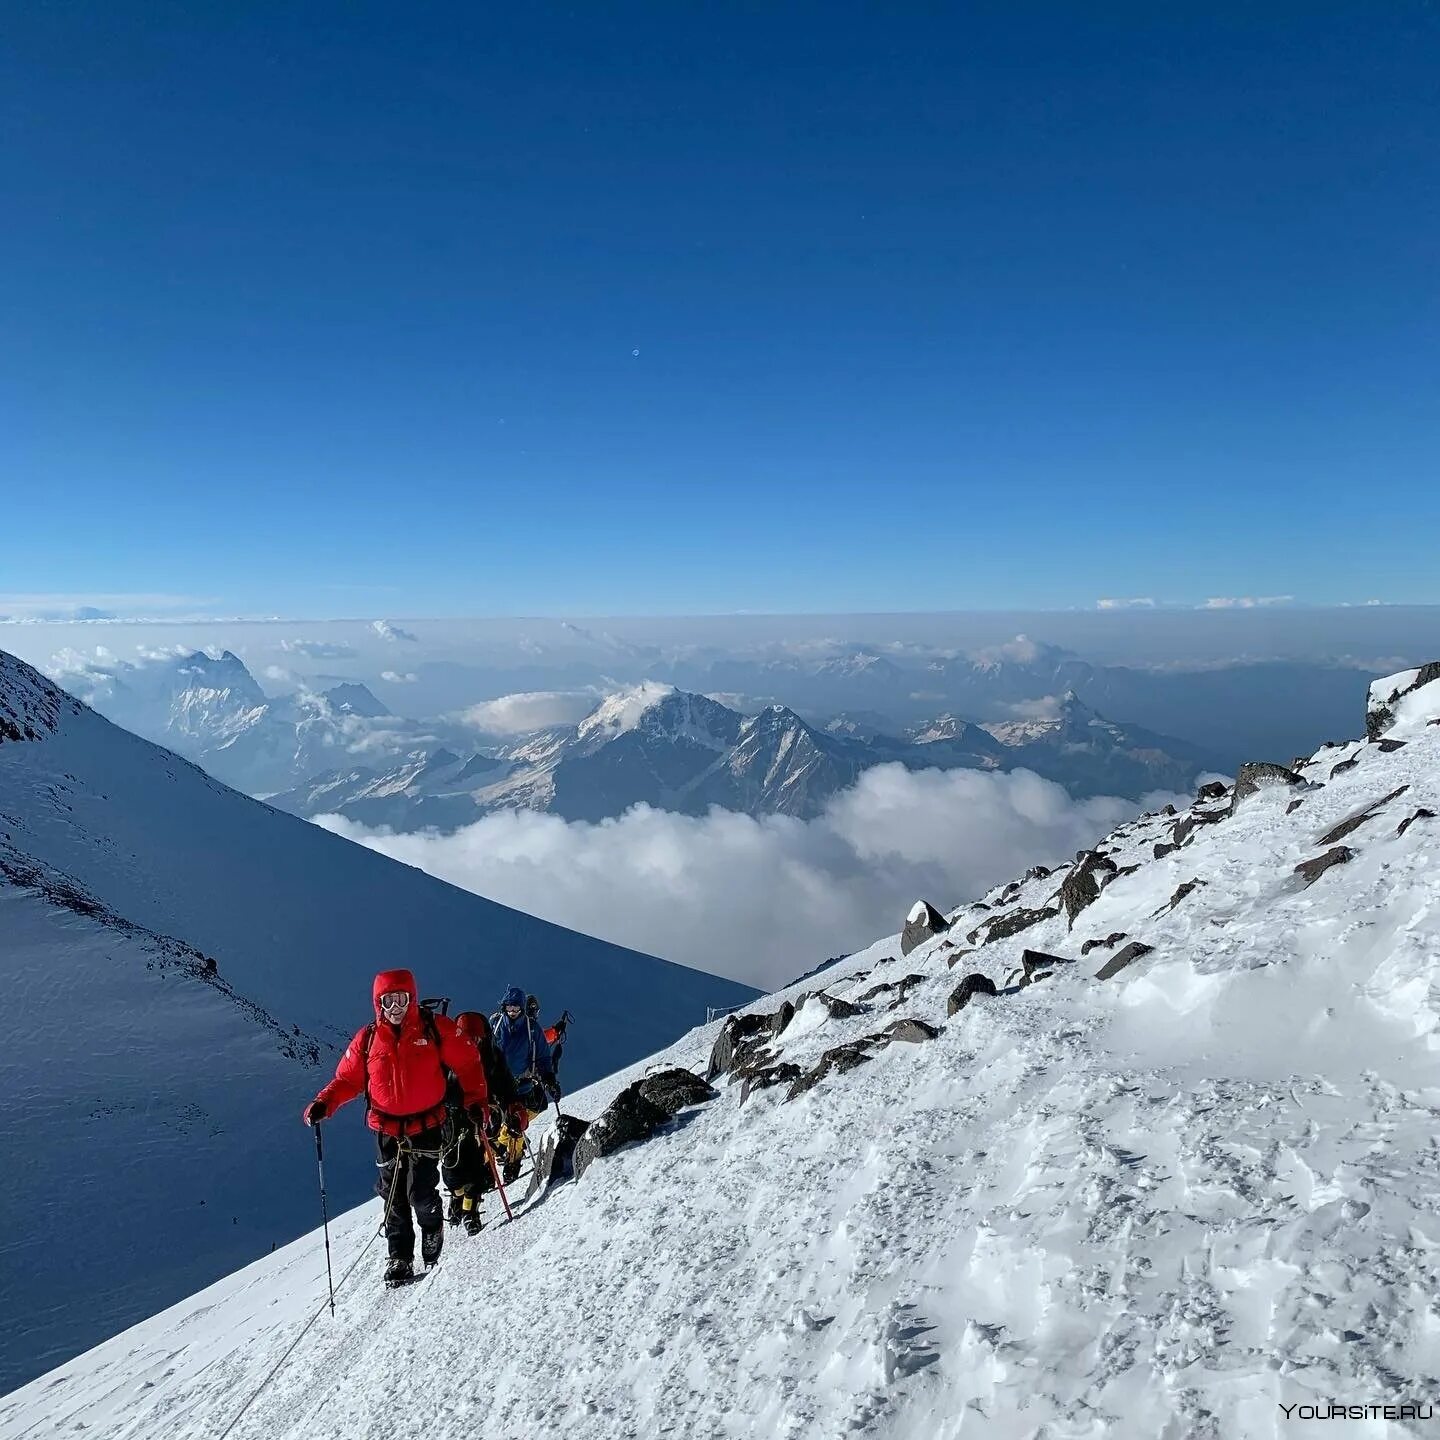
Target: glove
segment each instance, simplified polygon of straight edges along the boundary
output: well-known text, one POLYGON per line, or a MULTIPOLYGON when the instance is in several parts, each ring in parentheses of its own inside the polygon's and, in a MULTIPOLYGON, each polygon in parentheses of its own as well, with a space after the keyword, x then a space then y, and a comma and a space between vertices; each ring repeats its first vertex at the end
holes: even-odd
POLYGON ((558 1080, 552 1077, 543 1087, 553 1102, 558 1106, 562 1096, 562 1092, 558 1080))
POLYGON ((474 1102, 467 1106, 466 1113, 476 1126, 483 1128, 488 1125, 490 1108, 485 1102, 474 1102))
POLYGON ((503 1108, 497 1103, 492 1102, 487 1108, 486 1133, 492 1140, 497 1136, 504 1122, 505 1117, 503 1108))
POLYGON ((528 1127, 529 1119, 529 1112, 523 1104, 517 1104, 509 1108, 507 1115, 507 1124, 512 1135, 523 1134, 528 1127))
POLYGON ((328 1115, 328 1107, 323 1100, 315 1099, 304 1109, 302 1117, 306 1125, 312 1126, 323 1120, 328 1115))

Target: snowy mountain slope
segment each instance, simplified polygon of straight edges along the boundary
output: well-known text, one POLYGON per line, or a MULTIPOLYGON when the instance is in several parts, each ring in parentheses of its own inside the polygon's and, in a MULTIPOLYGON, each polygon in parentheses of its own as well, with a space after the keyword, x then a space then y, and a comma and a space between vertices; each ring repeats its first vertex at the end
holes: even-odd
MULTIPOLYGON (((0 932, 0 982, 19 1016, 58 1009, 63 1026, 13 1025, 6 1044, 7 1094, 35 1092, 65 1165, 79 1165, 104 1188, 85 1222, 111 1264, 91 1271, 74 1295, 116 1294, 115 1303, 62 1300, 46 1287, 43 1259, 53 1238, 48 1208, 57 1193, 44 1166, 20 1166, 5 1187, 5 1206, 26 1217, 24 1262, 4 1267, 2 1311, 23 1316, 47 1293, 56 1329, 77 1345, 94 1336, 92 1318, 127 1322, 235 1262, 236 1249, 170 1248, 161 1238, 188 1230, 160 1206, 138 1230, 129 1222, 153 1184, 129 1139, 134 1114, 155 1117, 160 1137, 174 1116, 190 1116, 187 1169, 243 1234, 251 1252, 296 1233, 310 1214, 304 1156, 276 1146, 316 1081, 303 1067, 313 1040, 324 1064, 370 1014, 370 982, 377 969, 412 965, 426 994, 452 995, 461 1007, 489 1008, 512 981, 579 1017, 566 1063, 572 1079, 592 1078, 657 1047, 713 1006, 738 1003, 754 993, 747 988, 562 929, 444 884, 227 789, 191 764, 103 720, 24 665, 0 651, 0 891, 9 917, 24 915, 27 939, 20 945, 16 919, 0 932), (149 1099, 116 1113, 125 1123, 86 1129, 99 1087, 149 1099), (159 1047, 123 1039, 152 1015, 160 1037, 159 1047), (234 1156, 246 1157, 238 1191, 223 1179, 234 1156), (166 1010, 153 987, 158 978, 167 998, 183 992, 187 1006, 166 1010)), ((374 1165, 364 1138, 355 1131, 337 1146, 332 1162, 337 1199, 354 1201, 367 1191, 374 1165)), ((4 1349, 4 1374, 13 1381, 53 1355, 58 1340, 28 1328, 4 1349)), ((23 1153, 37 1141, 29 1110, 6 1107, 4 1135, 23 1153)), ((177 1155, 168 1151, 159 1181, 176 1187, 177 1155)))
MULTIPOLYGON (((437 1275, 398 1296, 379 1289, 374 1201, 335 1226, 340 1315, 315 1319, 325 1291, 318 1233, 260 1261, 0 1402, 0 1434, 42 1440, 85 1425, 109 1436, 217 1436, 241 1414, 234 1436, 455 1437, 559 1433, 585 1440, 637 1435, 1214 1437, 1422 1434, 1398 1407, 1433 1404, 1440 1379, 1437 1115, 1440 1111, 1440 831, 1440 748, 1440 683, 1391 706, 1396 723, 1375 742, 1319 751, 1296 782, 1270 770, 1182 815, 1148 815, 1099 844, 1103 857, 1012 883, 952 913, 953 927, 903 956, 891 937, 824 973, 830 1002, 811 996, 767 1044, 769 1066, 832 1069, 804 1093, 734 1084, 651 1140, 596 1162, 578 1183, 554 1190, 512 1224, 450 1242, 437 1275), (1065 957, 1046 980, 946 1011, 961 976, 982 973, 1002 990, 1028 947, 1065 957), (909 1015, 937 1027, 935 1039, 860 1052, 862 1039, 909 1015), (1280 1407, 1396 1406, 1349 1428, 1280 1407), (1354 857, 1308 879, 1294 868, 1326 853, 1343 825, 1354 857), (1154 947, 1110 975, 1126 938, 1154 947), (454 1363, 457 1336, 485 1364, 454 1363)), ((706 1026, 655 1058, 701 1068, 720 1027, 706 1026)), ((640 1067, 570 1097, 566 1108, 592 1117, 640 1067)), ((754 1008, 799 1001, 810 980, 754 1008)))

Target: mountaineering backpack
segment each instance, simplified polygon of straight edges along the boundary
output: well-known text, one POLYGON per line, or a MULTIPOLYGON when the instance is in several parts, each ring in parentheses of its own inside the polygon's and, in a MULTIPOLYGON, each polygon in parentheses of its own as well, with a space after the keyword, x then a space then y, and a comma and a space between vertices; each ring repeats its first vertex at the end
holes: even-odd
MULTIPOLYGON (((536 1072, 536 1044, 535 1037, 536 1021, 527 1011, 524 1015, 529 1045, 529 1062, 525 1071, 515 1079, 515 1085, 521 1089, 538 1084, 539 1077, 536 1072)), ((503 1009, 495 1011, 491 1018, 492 1028, 499 1022, 503 1015, 503 1009)))

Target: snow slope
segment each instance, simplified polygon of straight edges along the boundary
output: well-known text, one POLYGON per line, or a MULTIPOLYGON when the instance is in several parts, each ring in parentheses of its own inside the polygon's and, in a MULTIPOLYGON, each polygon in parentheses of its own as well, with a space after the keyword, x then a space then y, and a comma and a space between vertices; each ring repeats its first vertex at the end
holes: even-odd
MULTIPOLYGON (((939 1026, 934 1040, 887 1047, 789 1101, 783 1083, 742 1097, 735 1084, 646 1143, 611 1156, 479 1240, 451 1236, 441 1268, 422 1285, 390 1295, 377 1286, 376 1201, 335 1226, 339 1316, 320 1313, 324 1268, 318 1233, 264 1259, 0 1401, 0 1436, 42 1440, 87 1429, 111 1437, 320 1437, 625 1436, 1161 1437, 1404 1436, 1434 1427, 1382 1415, 1339 1427, 1282 1406, 1434 1404, 1440 1380, 1437 1112, 1440 1108, 1440 821, 1440 780, 1440 683, 1402 699, 1382 741, 1321 750, 1298 783, 1266 774, 1249 794, 1126 824, 1099 846, 1114 866, 1088 896, 1073 870, 1026 877, 952 913, 953 928, 904 956, 889 938, 824 973, 829 993, 858 1007, 853 1015, 812 995, 770 1048, 800 1071, 904 1015, 939 1026), (1043 982, 1002 993, 1026 946, 1070 959, 1043 982), (1294 868, 1331 848, 1331 831, 1366 814, 1343 838, 1354 854, 1308 883, 1294 868), (970 971, 1003 988, 947 1017, 947 997, 970 971), (1154 948, 1105 980, 1124 933, 1154 948), (1072 925, 1056 899, 1062 887, 1079 905, 1072 925)), ((702 1068, 718 1026, 696 1030, 656 1058, 702 1068)), ((592 1116, 640 1067, 570 1097, 566 1108, 592 1116)))
MULTIPOLYGON (((413 965, 424 994, 453 996, 459 1008, 491 1008, 512 981, 540 994, 547 1012, 568 1006, 578 1019, 565 1063, 574 1082, 601 1075, 667 1042, 713 1007, 745 1001, 753 990, 553 926, 430 878, 226 788, 186 761, 114 726, 0 651, 0 975, 9 1023, 0 1055, 0 1146, 18 1162, 0 1189, 0 1385, 12 1385, 299 1233, 313 1215, 313 1174, 296 1117, 352 1033, 371 1018, 370 981, 379 968, 413 965), (73 1214, 82 1221, 59 1247, 56 1225, 73 1214)), ((336 1201, 355 1204, 373 1183, 373 1153, 357 1126, 337 1137, 330 1172, 336 1201)))

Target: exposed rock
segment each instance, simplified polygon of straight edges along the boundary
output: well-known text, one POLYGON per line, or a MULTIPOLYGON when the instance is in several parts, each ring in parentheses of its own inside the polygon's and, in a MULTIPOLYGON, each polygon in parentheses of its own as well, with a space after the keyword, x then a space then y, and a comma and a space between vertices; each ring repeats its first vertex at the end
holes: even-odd
POLYGON ((782 1062, 766 1067, 746 1076, 741 1088, 739 1104, 743 1105, 751 1094, 758 1090, 769 1088, 782 1084, 791 1085, 803 1073, 800 1066, 791 1062, 782 1062))
POLYGON ((793 1080, 786 1097, 787 1103, 810 1090, 828 1075, 848 1073, 869 1059, 869 1050, 874 1047, 874 1039, 868 1038, 825 1051, 820 1060, 812 1069, 793 1080))
POLYGON ((1042 865, 1035 865, 1026 871, 1025 880, 1032 880, 1046 878, 1052 873, 1049 867, 1042 865))
POLYGON ((1246 762, 1241 766, 1236 778, 1231 798, 1230 813, 1234 813, 1242 800, 1263 788, 1273 785, 1297 786, 1306 784, 1303 778, 1285 766, 1269 762, 1246 762))
POLYGON ((1376 743, 1379 750, 1383 753, 1389 754, 1399 750, 1405 748, 1406 742, 1389 738, 1381 738, 1376 743))
MULTIPOLYGON (((772 1037, 777 1037, 786 1029, 793 1019, 797 1008, 797 1003, 787 1000, 782 1003, 780 1007, 768 1017, 769 1023, 769 1032, 772 1037)), ((798 1003, 803 1006, 806 996, 800 996, 798 1003)))
POLYGON ((1073 960, 1034 950, 1027 949, 1022 952, 1023 977, 1020 982, 1022 988, 1053 973, 1055 967, 1073 964, 1073 960))
POLYGON ((973 945, 982 930, 986 931, 982 944, 988 944, 995 940, 1008 938, 1060 913, 1058 906, 1038 909, 1018 909, 983 922, 966 936, 973 945))
POLYGON ((1192 808, 1178 819, 1172 831, 1172 841, 1178 847, 1186 843, 1199 826, 1217 823, 1229 814, 1229 810, 1203 810, 1192 808))
POLYGON ((890 1041, 905 1043, 919 1043, 936 1038, 940 1032, 937 1028, 915 1017, 904 1017, 896 1020, 886 1027, 883 1033, 890 1041))
POLYGON ((962 959, 974 953, 973 948, 959 948, 954 951, 954 953, 947 957, 947 968, 952 968, 962 959))
POLYGON ((1396 836, 1403 836, 1411 825, 1419 820, 1435 818, 1435 812, 1423 807, 1419 807, 1409 816, 1402 821, 1397 829, 1396 836))
POLYGON ((900 947, 902 956, 909 954, 913 949, 949 929, 951 923, 934 907, 924 900, 916 902, 909 913, 901 937, 900 947))
POLYGON ((1295 872, 1303 877, 1307 887, 1312 884, 1326 871, 1336 865, 1346 863, 1354 858, 1355 852, 1349 847, 1340 845, 1311 860, 1302 862, 1295 867, 1295 872))
POLYGON ((824 991, 819 991, 812 997, 824 1005, 832 1019, 845 1019, 852 1018, 862 1013, 860 1006, 845 999, 831 995, 824 991))
POLYGON ((1153 858, 1159 860, 1181 848, 1178 844, 1158 842, 1154 845, 1153 852, 1153 858))
POLYGON ((1154 947, 1139 941, 1133 941, 1106 962, 1096 974, 1096 980, 1108 980, 1118 974, 1136 960, 1152 952, 1154 947))
POLYGON ((1137 863, 1133 863, 1119 868, 1111 878, 1117 879, 1121 877, 1136 873, 1140 870, 1141 866, 1137 863))
POLYGON ((1384 806, 1408 791, 1409 785, 1402 785, 1383 797, 1372 802, 1335 826, 1315 843, 1322 845, 1331 845, 1348 836, 1369 820, 1384 806))
POLYGON ((924 977, 918 974, 910 973, 893 982, 884 982, 872 987, 863 994, 856 997, 856 1004, 863 1004, 883 994, 890 992, 899 992, 893 996, 891 1004, 899 1004, 913 987, 923 982, 924 977))
POLYGON ((582 1176, 594 1160, 614 1152, 626 1144, 647 1138, 668 1121, 670 1115, 640 1094, 640 1082, 636 1082, 620 1093, 580 1139, 575 1149, 574 1168, 577 1179, 582 1176))
POLYGON ((770 1016, 763 1014, 747 1013, 727 1016, 714 1044, 706 1073, 707 1081, 732 1071, 747 1040, 752 1040, 761 1033, 770 1033, 770 1016))
POLYGON ((1100 884, 1096 877, 1104 870, 1113 876, 1117 868, 1113 859, 1096 851, 1082 851, 1077 856, 1077 862, 1060 886, 1058 894, 1072 928, 1078 914, 1100 896, 1100 884))
POLYGON ((1286 808, 1286 815, 1291 814, 1302 806, 1306 802, 1303 796, 1290 801, 1286 808))
POLYGON ((1159 813, 1163 815, 1174 817, 1177 813, 1177 809, 1173 803, 1167 803, 1159 813))
POLYGON ((1197 792, 1197 800, 1206 801, 1224 798, 1228 791, 1229 787, 1225 781, 1213 781, 1200 786, 1197 792))
POLYGON ((1205 884, 1203 880, 1195 878, 1180 885, 1173 894, 1168 904, 1159 911, 1155 912, 1157 915, 1167 913, 1172 910, 1185 898, 1191 893, 1205 884))
POLYGON ((1331 769, 1330 778, 1333 779, 1340 774, 1348 772, 1357 768, 1361 757, 1361 752, 1357 751, 1355 755, 1346 760, 1339 762, 1331 769))
POLYGON ((676 1067, 643 1077, 637 1084, 640 1095, 671 1117, 683 1108, 717 1098, 718 1092, 704 1080, 685 1069, 676 1067))
POLYGON ((997 991, 993 981, 983 974, 973 973, 964 978, 949 997, 947 1004, 947 1015, 953 1015, 966 1007, 975 995, 995 996, 997 991))
POLYGON ((1416 669, 1410 670, 1373 682, 1370 688, 1367 707, 1366 728, 1367 738, 1373 741, 1379 739, 1394 723, 1395 707, 1401 698, 1440 679, 1440 661, 1432 661, 1416 669))
POLYGON ((1125 932, 1114 932, 1104 938, 1094 938, 1085 942, 1082 946, 1082 957, 1088 954, 1092 949, 1101 948, 1109 948, 1127 938, 1125 932))

